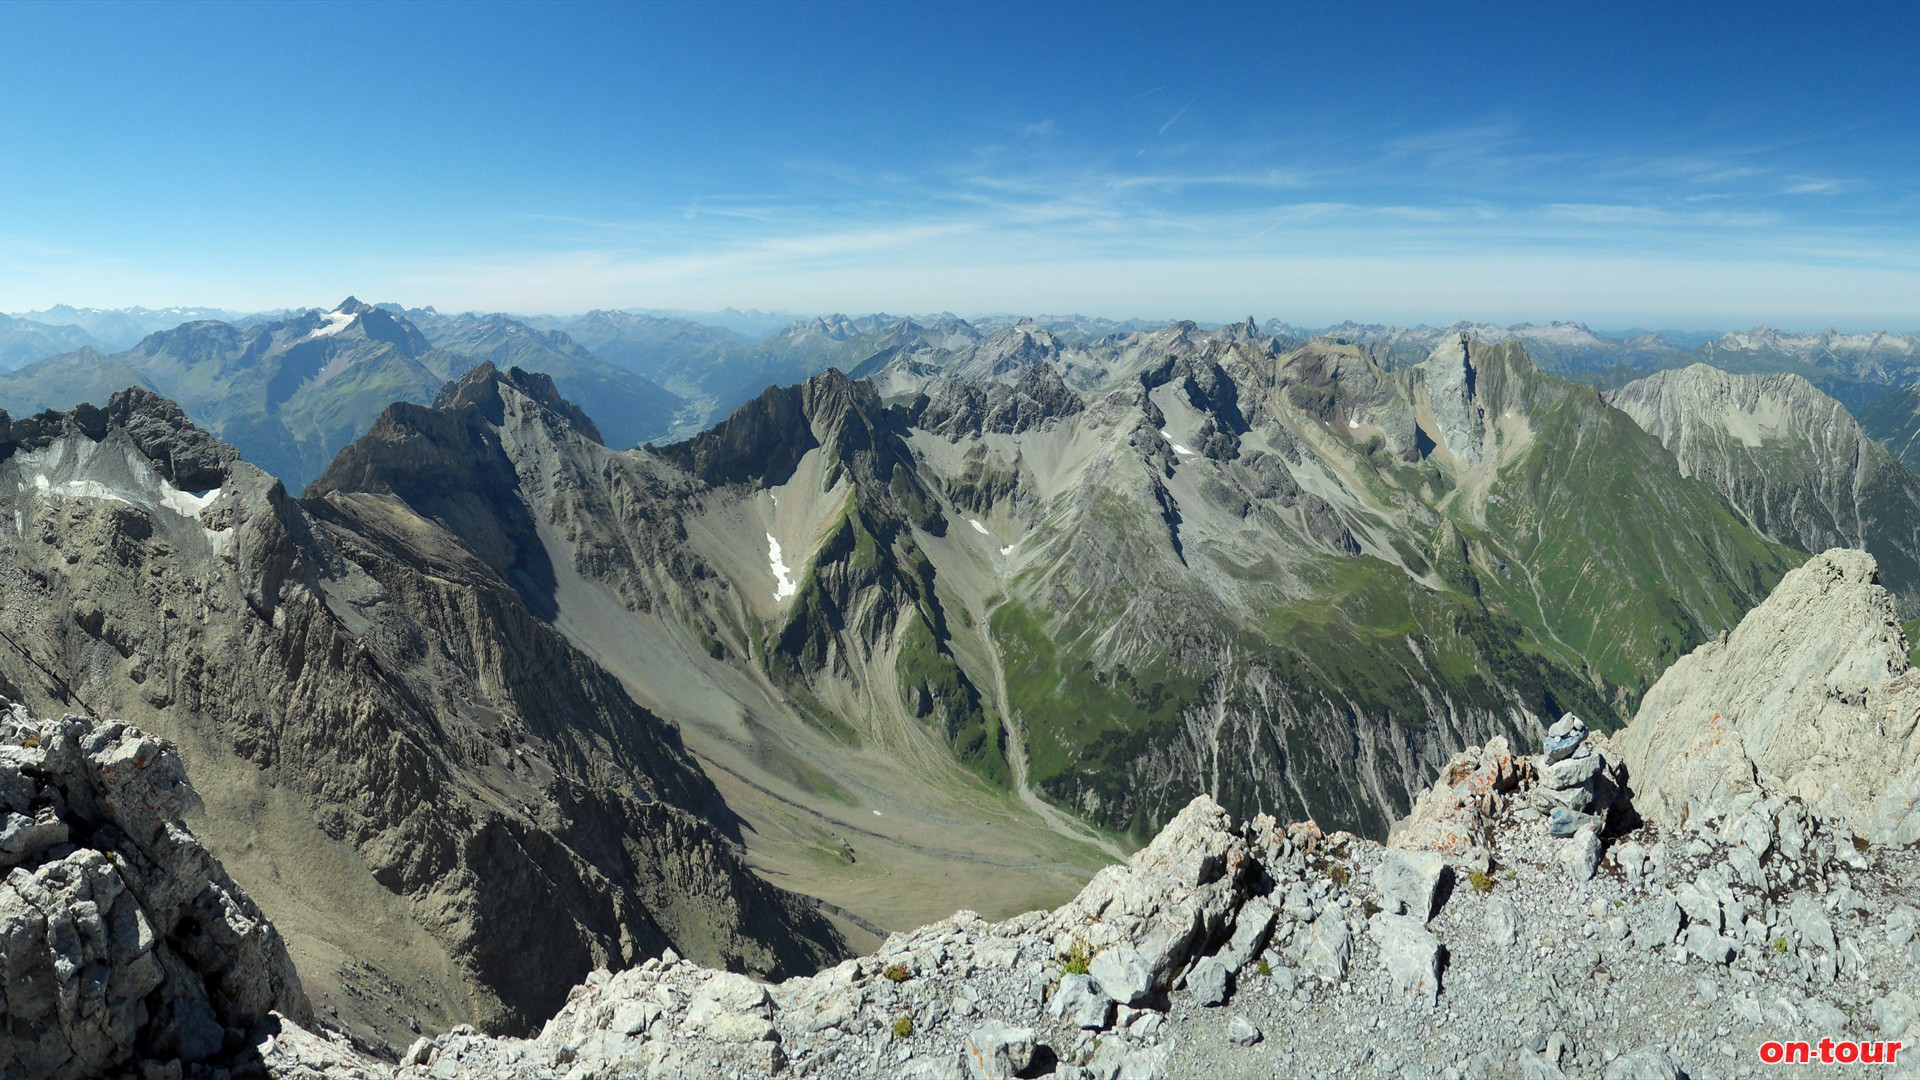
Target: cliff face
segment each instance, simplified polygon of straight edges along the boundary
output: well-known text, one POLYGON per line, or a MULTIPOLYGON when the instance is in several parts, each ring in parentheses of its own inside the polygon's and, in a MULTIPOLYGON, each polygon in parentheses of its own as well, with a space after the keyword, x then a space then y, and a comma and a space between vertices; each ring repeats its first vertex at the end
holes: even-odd
POLYGON ((151 395, 127 392, 107 406, 12 423, 0 455, 0 560, 1 690, 38 708, 64 707, 125 716, 178 742, 190 771, 205 778, 207 841, 282 924, 317 996, 357 1032, 397 1043, 411 1023, 467 1019, 496 1030, 523 1030, 551 1013, 580 974, 598 963, 628 963, 672 945, 723 965, 767 973, 809 969, 844 947, 820 915, 754 876, 736 851, 736 824, 671 727, 634 703, 617 682, 546 624, 526 599, 542 564, 523 533, 472 547, 386 492, 330 488, 303 505, 151 395))
POLYGON ((196 797, 174 748, 124 724, 74 718, 35 722, 20 707, 0 704, 0 924, 0 1075, 77 1079, 111 1074, 142 1061, 180 1061, 205 1067, 231 1066, 250 1046, 242 1035, 277 1012, 298 1023, 312 1023, 312 1012, 279 933, 186 826, 183 816, 196 797))
POLYGON ((1834 400, 1796 374, 1738 375, 1699 364, 1659 373, 1607 392, 1606 398, 1673 452, 1684 474, 1709 482, 1757 531, 1804 551, 1815 552, 1838 546, 1864 549, 1875 555, 1883 581, 1908 616, 1920 611, 1920 479, 1899 463, 1834 400))

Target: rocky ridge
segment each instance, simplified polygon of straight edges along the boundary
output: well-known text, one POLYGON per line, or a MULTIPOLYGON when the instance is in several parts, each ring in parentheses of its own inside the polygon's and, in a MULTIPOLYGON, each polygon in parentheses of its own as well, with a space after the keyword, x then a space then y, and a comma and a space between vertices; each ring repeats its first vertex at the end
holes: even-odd
MULTIPOLYGON (((1126 864, 1105 868, 1066 906, 990 923, 969 912, 889 938, 878 951, 811 976, 768 984, 685 961, 670 951, 622 972, 594 971, 534 1038, 493 1039, 463 1027, 413 1043, 396 1067, 279 1019, 248 1042, 263 1068, 275 1075, 393 1080, 403 1077, 1097 1077, 1331 1075, 1690 1077, 1812 1075, 1823 1066, 1783 1067, 1761 1057, 1770 1040, 1832 1041, 1884 1061, 1887 1043, 1920 1041, 1913 987, 1920 978, 1920 854, 1910 842, 1868 840, 1802 786, 1782 787, 1770 770, 1752 769, 1750 786, 1716 785, 1651 765, 1635 774, 1621 745, 1675 745, 1694 731, 1654 706, 1611 741, 1568 715, 1550 729, 1540 755, 1519 756, 1500 738, 1455 756, 1386 845, 1261 815, 1237 824, 1208 797, 1196 798, 1126 864)), ((1791 685, 1829 635, 1872 658, 1883 605, 1865 556, 1829 553, 1788 577, 1774 599, 1791 600, 1828 581, 1823 606, 1762 605, 1718 651, 1747 649, 1787 611, 1833 634, 1792 634, 1772 678, 1791 685)), ((1920 1076, 1904 1046, 1884 1075, 1920 1076)), ((1797 719, 1823 723, 1827 713, 1794 706, 1797 719)))
POLYGON ((1791 794, 1828 819, 1875 843, 1912 844, 1920 840, 1920 673, 1913 670, 1892 597, 1879 582, 1875 560, 1865 552, 1833 549, 1788 574, 1772 594, 1723 639, 1708 642, 1674 664, 1647 693, 1639 713, 1617 743, 1642 791, 1636 800, 1644 812, 1672 820, 1684 818, 1696 803, 1749 799, 1762 788, 1791 794))
MULTIPOLYGON (((670 945, 719 966, 794 974, 845 954, 839 935, 811 905, 759 879, 740 853, 737 821, 670 725, 635 703, 614 678, 540 620, 538 580, 552 577, 535 528, 487 534, 471 548, 381 489, 336 486, 304 503, 148 392, 125 392, 94 408, 6 422, 0 447, 0 577, 0 693, 44 715, 69 709, 119 717, 173 741, 202 788, 197 831, 280 927, 322 1013, 366 1039, 404 1046, 421 1029, 465 1020, 495 1031, 531 1030, 596 966, 629 964, 670 945)), ((453 453, 441 478, 471 477, 475 455, 453 453)), ((509 490, 519 482, 509 468, 479 487, 509 490)), ((411 447, 374 441, 358 461, 411 447)), ((454 499, 449 514, 475 509, 454 499)))
MULTIPOLYGON (((1747 764, 1742 784, 1704 783, 1700 770, 1628 769, 1642 745, 1685 746, 1695 731, 1654 696, 1618 741, 1593 734, 1573 715, 1550 728, 1540 755, 1518 756, 1501 739, 1457 755, 1386 845, 1261 816, 1237 826, 1209 798, 1197 798, 1126 865, 1107 868, 1065 907, 990 924, 968 913, 889 939, 878 952, 811 977, 768 986, 666 957, 620 974, 595 973, 535 1039, 495 1040, 460 1031, 415 1043, 395 1075, 449 1078, 490 1076, 1153 1077, 1365 1074, 1461 1077, 1740 1077, 1813 1074, 1762 1056, 1776 1039, 1845 1049, 1899 1077, 1920 1076, 1920 1060, 1888 1048, 1920 1038, 1912 987, 1920 977, 1920 855, 1909 838, 1859 836, 1841 804, 1747 764)), ((1705 646, 1675 669, 1734 649, 1772 661, 1774 686, 1800 688, 1805 668, 1850 652, 1875 665, 1887 601, 1862 553, 1830 552, 1793 573, 1724 645, 1705 646), (1784 611, 1801 627, 1777 647, 1752 644, 1782 634, 1784 611)), ((1737 712, 1705 744, 1732 747, 1750 717, 1737 712)), ((1790 701, 1782 705, 1799 723, 1833 722, 1831 714, 1790 701)), ((1886 752, 1889 731, 1859 753, 1886 752)))
MULTIPOLYGON (((1649 822, 1608 837, 1597 875, 1572 869, 1533 800, 1545 759, 1518 760, 1496 743, 1457 764, 1514 778, 1489 815, 1475 809, 1487 845, 1463 860, 1260 818, 1239 826, 1202 796, 1127 864, 1104 871, 1068 906, 990 924, 968 913, 889 939, 878 952, 812 977, 768 986, 666 957, 620 974, 595 973, 535 1039, 501 1041, 460 1031, 418 1042, 404 1058, 396 1077, 881 1076, 961 1078, 1334 1075, 1692 1077, 1781 1075, 1757 1055, 1775 1037, 1867 1041, 1920 1038, 1910 986, 1920 973, 1920 862, 1911 848, 1861 847, 1778 793, 1672 828, 1649 822)), ((1920 1075, 1905 1058, 1888 1075, 1920 1075)))

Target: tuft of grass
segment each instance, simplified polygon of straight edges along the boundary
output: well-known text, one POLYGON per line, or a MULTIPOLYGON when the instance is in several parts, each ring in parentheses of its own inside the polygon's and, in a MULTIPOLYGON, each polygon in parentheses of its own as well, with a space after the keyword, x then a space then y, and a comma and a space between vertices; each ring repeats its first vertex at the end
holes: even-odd
POLYGON ((1076 940, 1070 947, 1068 952, 1060 958, 1064 974, 1081 975, 1088 974, 1092 952, 1084 940, 1076 940))
POLYGON ((1782 937, 1776 937, 1772 943, 1772 948, 1775 953, 1780 954, 1785 954, 1788 950, 1789 944, 1786 938, 1782 937))
POLYGON ((28 749, 39 748, 40 742, 36 735, 27 735, 22 742, 23 747, 28 749))
POLYGON ((1264 977, 1272 977, 1272 970, 1269 964, 1266 960, 1262 959, 1258 963, 1257 970, 1260 975, 1264 977))
POLYGON ((1485 871, 1475 870, 1470 872, 1468 876, 1470 885, 1475 893, 1484 894, 1491 892, 1494 882, 1492 876, 1485 871))
POLYGON ((902 963, 893 963, 884 968, 882 973, 885 978, 896 984, 906 981, 910 976, 908 969, 902 963))
POLYGON ((912 1019, 910 1015, 903 1014, 895 1019, 892 1024, 892 1034, 899 1039, 905 1039, 910 1037, 913 1033, 914 1028, 912 1019))
POLYGON ((1349 872, 1345 867, 1338 864, 1330 864, 1327 870, 1328 877, 1336 884, 1345 887, 1349 881, 1349 872))

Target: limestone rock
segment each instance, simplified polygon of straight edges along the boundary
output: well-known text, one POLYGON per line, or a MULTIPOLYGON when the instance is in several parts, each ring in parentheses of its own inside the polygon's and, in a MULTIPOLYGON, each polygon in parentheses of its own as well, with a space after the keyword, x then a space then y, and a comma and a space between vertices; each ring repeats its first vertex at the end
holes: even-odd
POLYGON ((1345 917, 1337 908, 1323 912, 1311 925, 1301 957, 1301 965, 1304 970, 1329 982, 1336 982, 1344 977, 1351 958, 1351 939, 1345 917))
POLYGON ((0 791, 13 808, 40 807, 13 832, 5 857, 10 868, 0 890, 0 1076, 80 1077, 106 1074, 144 1060, 219 1064, 226 1052, 226 1029, 248 1030, 277 1012, 311 1023, 310 1008, 279 934, 185 825, 182 817, 195 797, 173 747, 124 724, 69 717, 36 723, 17 708, 0 713, 0 791))
POLYGON ((1649 689, 1634 720, 1614 741, 1631 772, 1636 810, 1665 823, 1678 824, 1690 804, 1719 808, 1758 786, 1760 770, 1778 779, 1777 789, 1864 833, 1874 830, 1875 804, 1920 765, 1920 673, 1912 672, 1892 596, 1879 584, 1876 561, 1865 552, 1835 548, 1787 574, 1769 597, 1747 615, 1723 642, 1708 642, 1679 660, 1649 689))
POLYGON ((1398 991, 1424 1002, 1429 1009, 1436 1003, 1440 989, 1440 965, 1442 949, 1437 939, 1426 929, 1423 918, 1390 914, 1383 912, 1369 919, 1369 929, 1378 946, 1381 960, 1398 991))
POLYGON ((964 1051, 971 1074, 979 1080, 1010 1080, 1026 1069, 1032 1061, 1035 1049, 1034 1032, 1027 1028, 1018 1028, 999 1023, 989 1023, 974 1029, 967 1037, 964 1051))
POLYGON ((1078 941, 1096 950, 1091 974, 1109 996, 1126 1004, 1137 1003, 1153 990, 1165 988, 1190 957, 1226 936, 1233 914, 1246 897, 1254 863, 1246 840, 1234 829, 1225 812, 1207 796, 1195 797, 1151 842, 1124 865, 1105 868, 1071 902, 1047 916, 1057 953, 1064 954, 1078 941), (1140 985, 1144 969, 1146 988, 1140 985))
POLYGON ((1449 871, 1441 854, 1429 851, 1404 851, 1390 848, 1375 872, 1375 884, 1380 894, 1383 908, 1394 914, 1408 914, 1425 922, 1433 915, 1444 877, 1449 871))
POLYGON ((1228 998, 1231 975, 1225 963, 1218 956, 1210 956, 1200 960, 1186 977, 1186 989, 1192 993, 1196 1002, 1203 1006, 1210 1007, 1224 1005, 1228 998))
POLYGON ((1574 880, 1584 882, 1592 878, 1600 862, 1602 846, 1596 825, 1590 824, 1579 829, 1562 848, 1559 854, 1574 880))
POLYGON ((1139 951, 1129 947, 1118 946, 1107 949, 1095 955, 1089 966, 1089 976, 1103 994, 1123 1005, 1140 1005, 1151 996, 1155 988, 1153 972, 1147 960, 1139 951))
POLYGON ((1089 975, 1069 974, 1063 976, 1060 985, 1049 1000, 1049 1012, 1057 1018, 1068 1020, 1080 1028, 1090 1030, 1103 1030, 1110 1025, 1115 1005, 1114 1001, 1097 989, 1089 975))

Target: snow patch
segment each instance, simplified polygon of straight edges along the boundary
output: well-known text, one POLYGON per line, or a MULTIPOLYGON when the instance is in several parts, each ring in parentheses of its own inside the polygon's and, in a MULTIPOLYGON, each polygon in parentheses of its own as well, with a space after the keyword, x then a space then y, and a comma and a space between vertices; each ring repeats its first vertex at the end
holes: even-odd
POLYGON ((982 535, 990 535, 989 531, 979 520, 969 518, 969 523, 973 529, 982 535))
POLYGON ((34 480, 36 492, 43 496, 76 497, 116 501, 133 505, 133 501, 123 493, 97 481, 81 480, 52 483, 45 474, 35 474, 34 480))
POLYGON ((1168 442, 1177 455, 1193 456, 1195 452, 1181 444, 1173 440, 1171 436, 1162 428, 1159 433, 1164 440, 1168 442))
POLYGON ((1357 418, 1350 418, 1348 424, 1349 429, 1357 429, 1360 425, 1357 418))
POLYGON ((214 501, 218 498, 221 492, 219 488, 210 489, 199 492, 188 492, 168 484, 162 483, 160 494, 163 505, 185 517, 196 518, 214 501))
POLYGON ((1000 548, 1000 554, 1004 556, 1010 555, 1013 551, 1015 545, 1010 544, 1000 548))
POLYGON ((359 316, 351 312, 333 311, 324 313, 320 317, 325 321, 324 325, 310 333, 302 341, 333 336, 350 326, 359 316))
POLYGON ((775 589, 774 594, 777 602, 793 596, 797 591, 797 583, 792 579, 791 571, 784 560, 781 545, 772 533, 768 533, 767 538, 769 545, 769 556, 771 568, 775 581, 775 589))

